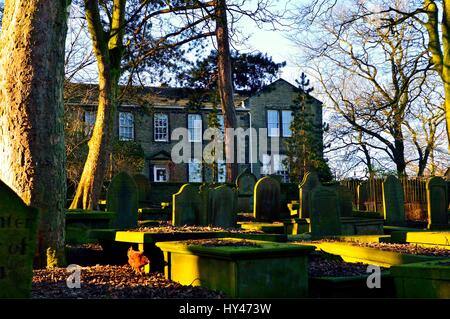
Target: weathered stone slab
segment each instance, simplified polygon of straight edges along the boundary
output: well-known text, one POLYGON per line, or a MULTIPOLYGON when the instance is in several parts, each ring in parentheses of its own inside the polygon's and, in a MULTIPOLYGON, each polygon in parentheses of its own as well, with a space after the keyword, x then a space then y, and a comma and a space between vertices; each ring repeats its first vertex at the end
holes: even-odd
POLYGON ((218 187, 210 190, 209 197, 209 224, 214 227, 232 228, 236 227, 237 221, 237 192, 231 188, 225 185, 218 187))
POLYGON ((26 205, 17 194, 4 183, 0 181, 0 298, 29 298, 30 296, 33 272, 33 260, 36 250, 37 234, 38 214, 37 210, 26 205))
POLYGON ((310 199, 312 190, 321 184, 318 176, 316 172, 309 172, 305 174, 305 175, 299 187, 300 191, 299 197, 300 201, 300 218, 309 218, 311 209, 310 206, 310 199))
POLYGON ((334 236, 341 235, 340 205, 337 193, 334 187, 330 187, 318 186, 312 191, 310 199, 311 215, 310 214, 311 232, 312 238, 318 238, 326 236, 334 236))
POLYGON ((239 175, 236 180, 236 184, 238 191, 239 195, 253 195, 254 189, 254 187, 257 181, 257 179, 255 175, 246 170, 239 175))
POLYGON ((116 218, 112 223, 112 228, 124 229, 137 227, 138 215, 138 188, 133 178, 125 172, 122 172, 113 177, 107 191, 107 211, 114 212, 116 213, 116 218))
POLYGON ((184 184, 180 189, 178 193, 172 195, 173 199, 172 212, 172 223, 174 226, 195 225, 199 223, 199 218, 204 208, 203 209, 204 199, 203 201, 198 186, 191 184, 184 184))
POLYGON ((427 199, 428 221, 428 229, 442 229, 449 228, 448 219, 448 195, 447 182, 443 178, 439 177, 431 177, 426 184, 427 199))
POLYGON ((405 220, 404 195, 402 186, 399 180, 395 176, 389 175, 382 184, 384 218, 386 222, 386 225, 393 226, 405 226, 406 223, 405 220))
POLYGON ((248 170, 246 170, 237 177, 236 182, 237 189, 238 193, 238 211, 248 213, 253 211, 253 206, 254 196, 253 198, 254 187, 257 181, 257 177, 248 170))
POLYGON ((141 174, 137 174, 133 176, 133 177, 138 189, 138 200, 141 204, 141 202, 145 202, 150 200, 151 192, 151 187, 149 179, 145 175, 141 174))
POLYGON ((258 221, 269 221, 278 220, 280 217, 280 185, 278 181, 268 176, 267 176, 260 179, 256 184, 254 190, 254 207, 253 214, 257 222, 258 221))

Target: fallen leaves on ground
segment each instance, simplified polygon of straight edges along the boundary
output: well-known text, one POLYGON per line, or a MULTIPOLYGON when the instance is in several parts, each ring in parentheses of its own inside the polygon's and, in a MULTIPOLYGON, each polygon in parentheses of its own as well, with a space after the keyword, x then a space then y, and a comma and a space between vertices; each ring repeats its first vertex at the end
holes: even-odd
MULTIPOLYGON (((345 277, 366 275, 370 275, 372 272, 368 273, 367 270, 369 265, 361 263, 349 263, 342 260, 339 256, 327 254, 322 252, 315 252, 308 257, 308 272, 310 277, 345 277)), ((386 270, 386 268, 380 267, 381 271, 386 270)))
POLYGON ((34 270, 32 289, 32 298, 80 298, 110 298, 114 299, 121 298, 203 298, 216 299, 225 297, 222 293, 213 291, 202 287, 185 286, 175 282, 165 279, 163 274, 158 273, 154 273, 147 275, 136 275, 129 265, 124 266, 96 265, 97 266, 81 267, 81 287, 70 289, 67 285, 67 280, 71 273, 64 268, 58 268, 34 270))
POLYGON ((187 244, 188 245, 200 245, 208 247, 253 247, 257 248, 261 247, 261 246, 253 242, 245 240, 240 240, 232 241, 234 240, 212 239, 202 239, 200 240, 187 240, 183 242, 187 244))
POLYGON ((174 226, 167 222, 161 221, 159 226, 149 227, 140 227, 128 230, 128 231, 137 232, 165 233, 188 232, 221 232, 242 233, 262 233, 262 231, 247 230, 239 228, 225 228, 221 227, 201 226, 174 226))

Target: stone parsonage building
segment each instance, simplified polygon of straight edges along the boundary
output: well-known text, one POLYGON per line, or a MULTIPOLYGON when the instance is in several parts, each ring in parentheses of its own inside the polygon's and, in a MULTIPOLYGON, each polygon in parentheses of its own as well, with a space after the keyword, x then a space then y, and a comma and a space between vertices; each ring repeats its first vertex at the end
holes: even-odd
MULTIPOLYGON (((172 149, 180 140, 172 140, 172 132, 178 128, 186 128, 188 132, 188 142, 194 147, 204 148, 210 141, 202 139, 203 133, 208 127, 208 116, 213 110, 212 103, 207 101, 196 107, 192 107, 193 89, 161 87, 150 87, 146 88, 133 88, 132 93, 126 94, 132 98, 124 98, 118 107, 118 117, 115 130, 120 140, 127 141, 131 140, 140 143, 145 153, 145 164, 143 173, 153 182, 195 182, 212 181, 213 177, 219 182, 225 182, 225 165, 221 161, 214 167, 194 158, 188 163, 175 164, 172 160, 171 155, 172 149), (149 103, 150 112, 142 112, 141 103, 149 103), (216 170, 215 174, 210 173, 212 169, 216 170)), ((238 164, 239 173, 247 169, 258 177, 272 174, 281 175, 286 182, 288 177, 288 169, 283 165, 286 149, 284 140, 291 137, 290 124, 292 120, 291 106, 301 90, 283 79, 279 79, 251 95, 240 92, 235 92, 235 103, 237 119, 237 127, 246 130, 250 128, 256 129, 257 137, 249 133, 245 137, 245 163, 238 164), (266 135, 267 147, 261 143, 261 133, 266 135), (270 148, 279 144, 279 151, 270 148), (250 153, 250 144, 255 148, 250 153)), ((91 86, 92 94, 86 94, 81 98, 66 98, 66 102, 82 107, 84 120, 88 126, 95 122, 96 90, 91 86)), ((314 125, 322 125, 322 103, 314 98, 310 98, 307 107, 314 125)), ((223 116, 218 106, 218 122, 223 128, 223 116)), ((323 144, 322 134, 318 132, 317 143, 323 144)))

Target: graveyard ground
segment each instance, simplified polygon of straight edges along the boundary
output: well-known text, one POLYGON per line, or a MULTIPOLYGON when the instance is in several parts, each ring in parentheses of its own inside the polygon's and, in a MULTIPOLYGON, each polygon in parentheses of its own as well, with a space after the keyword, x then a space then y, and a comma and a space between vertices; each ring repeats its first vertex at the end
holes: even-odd
POLYGON ((66 282, 68 275, 66 268, 43 269, 34 270, 31 297, 37 299, 62 298, 105 298, 109 299, 124 298, 208 298, 216 299, 223 298, 223 294, 201 287, 184 286, 175 282, 165 279, 163 273, 153 273, 146 275, 137 275, 129 265, 105 265, 100 245, 86 245, 68 246, 67 262, 82 266, 81 275, 81 289, 69 289, 66 282))
MULTIPOLYGON (((38 269, 34 270, 31 297, 35 299, 90 299, 94 298, 103 299, 150 298, 174 298, 179 299, 202 298, 215 299, 228 298, 224 293, 201 287, 186 286, 164 278, 163 273, 136 274, 129 264, 118 265, 106 264, 101 246, 97 244, 85 244, 81 245, 67 245, 67 264, 76 264, 82 266, 81 275, 81 289, 69 289, 67 284, 68 273, 66 268, 38 269)), ((324 276, 329 277, 341 277, 362 275, 366 274, 367 265, 362 263, 348 263, 334 255, 323 252, 313 252, 309 258, 308 274, 312 277, 324 276)), ((205 244, 214 244, 212 240, 205 240, 205 244)))

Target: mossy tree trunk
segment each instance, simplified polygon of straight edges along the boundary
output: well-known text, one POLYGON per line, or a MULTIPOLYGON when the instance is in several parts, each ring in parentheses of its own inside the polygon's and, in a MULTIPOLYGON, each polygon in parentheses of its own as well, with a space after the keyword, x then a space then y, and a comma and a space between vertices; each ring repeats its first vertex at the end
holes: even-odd
POLYGON ((110 142, 113 137, 114 120, 116 116, 116 106, 118 83, 120 76, 120 65, 123 53, 124 24, 125 20, 125 0, 114 0, 111 24, 109 34, 104 30, 102 26, 98 0, 84 0, 85 6, 86 17, 98 66, 99 80, 99 96, 96 120, 91 138, 88 144, 89 150, 80 181, 70 208, 96 209, 101 195, 102 186, 110 158, 111 146, 110 142))
POLYGON ((65 40, 67 29, 67 8, 71 1, 64 0, 6 0, 0 38, 0 179, 10 186, 26 203, 39 209, 40 213, 40 221, 38 233, 38 242, 35 263, 35 267, 53 266, 64 263, 64 236, 65 224, 64 213, 66 193, 65 155, 63 121, 64 110, 63 103, 64 60, 65 40))
POLYGON ((228 24, 227 19, 226 0, 216 0, 215 7, 216 28, 215 32, 217 42, 218 58, 217 64, 218 68, 218 87, 220 98, 222 111, 224 115, 225 139, 226 172, 227 182, 234 183, 237 176, 237 165, 235 156, 236 152, 234 142, 234 135, 230 129, 234 129, 236 126, 236 114, 233 97, 233 86, 232 71, 228 24))

